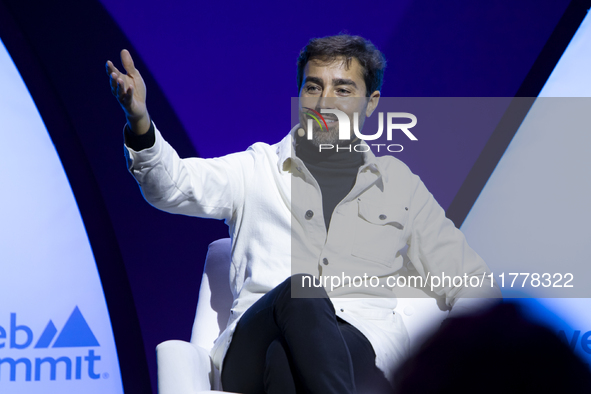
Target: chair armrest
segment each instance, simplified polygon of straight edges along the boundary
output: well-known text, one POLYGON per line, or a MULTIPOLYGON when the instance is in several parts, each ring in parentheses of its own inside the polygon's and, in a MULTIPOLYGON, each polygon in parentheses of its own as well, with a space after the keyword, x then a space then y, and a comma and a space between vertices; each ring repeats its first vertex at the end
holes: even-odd
POLYGON ((212 365, 208 350, 184 341, 176 340, 168 340, 156 346, 158 371, 158 390, 159 394, 195 394, 202 391, 207 391, 211 390, 212 365))

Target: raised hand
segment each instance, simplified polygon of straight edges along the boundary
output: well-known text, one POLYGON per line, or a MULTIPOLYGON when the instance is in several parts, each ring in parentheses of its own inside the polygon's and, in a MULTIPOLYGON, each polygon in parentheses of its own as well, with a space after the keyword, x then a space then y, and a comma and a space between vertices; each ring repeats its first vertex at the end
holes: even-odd
POLYGON ((125 113, 129 126, 134 133, 140 135, 146 133, 150 126, 150 120, 146 105, 146 87, 144 81, 139 72, 135 67, 133 60, 129 52, 125 49, 121 51, 121 61, 127 74, 124 74, 117 69, 111 61, 107 61, 106 66, 107 73, 110 77, 111 92, 117 98, 125 113))

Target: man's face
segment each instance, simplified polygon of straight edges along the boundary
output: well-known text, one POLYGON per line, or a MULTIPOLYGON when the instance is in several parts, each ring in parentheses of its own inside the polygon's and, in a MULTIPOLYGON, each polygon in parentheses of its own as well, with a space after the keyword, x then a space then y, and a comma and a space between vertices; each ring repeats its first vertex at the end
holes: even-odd
POLYGON ((307 132, 308 119, 313 119, 313 142, 317 147, 321 144, 348 145, 353 134, 354 116, 355 111, 359 114, 359 131, 361 131, 366 117, 371 115, 377 105, 380 95, 379 91, 373 92, 370 97, 366 97, 366 87, 363 77, 363 69, 358 60, 353 57, 348 67, 344 58, 337 58, 334 62, 328 63, 315 59, 309 60, 304 69, 302 86, 299 95, 299 118, 301 127, 307 132), (348 131, 349 140, 339 140, 339 129, 336 115, 327 113, 322 115, 326 121, 328 131, 321 120, 322 129, 310 114, 317 116, 311 109, 321 114, 321 109, 336 109, 342 111, 348 115, 351 127, 348 131))

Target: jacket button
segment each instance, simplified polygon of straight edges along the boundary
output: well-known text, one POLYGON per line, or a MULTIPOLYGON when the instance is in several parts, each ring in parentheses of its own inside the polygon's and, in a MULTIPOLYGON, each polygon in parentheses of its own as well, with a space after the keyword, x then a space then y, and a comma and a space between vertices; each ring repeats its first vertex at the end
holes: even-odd
POLYGON ((308 210, 305 214, 305 218, 309 220, 314 216, 314 212, 312 210, 308 210))
POLYGON ((403 313, 407 316, 412 316, 414 313, 414 308, 410 305, 409 305, 405 307, 403 313))
POLYGON ((388 217, 384 214, 380 214, 379 217, 380 220, 384 220, 388 217))
POLYGON ((328 265, 329 263, 327 258, 323 258, 322 262, 323 262, 324 265, 328 265))

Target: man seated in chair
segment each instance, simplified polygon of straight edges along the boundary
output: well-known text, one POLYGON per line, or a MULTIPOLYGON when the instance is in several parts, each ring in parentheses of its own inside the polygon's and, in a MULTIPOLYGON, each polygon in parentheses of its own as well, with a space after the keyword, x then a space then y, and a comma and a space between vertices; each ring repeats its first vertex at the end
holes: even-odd
POLYGON ((470 247, 417 176, 411 173, 407 166, 391 156, 377 157, 368 149, 349 149, 354 144, 365 144, 354 136, 353 123, 341 139, 338 115, 343 113, 353 120, 356 114, 360 128, 378 105, 385 66, 383 54, 361 36, 340 35, 311 40, 298 57, 299 123, 277 144, 256 143, 246 151, 212 159, 190 158, 181 160, 153 123, 146 108, 146 87, 127 50, 120 54, 127 74, 120 72, 110 61, 106 63, 112 91, 126 114, 125 141, 129 170, 140 185, 145 199, 156 208, 173 213, 226 220, 232 241, 232 260, 230 279, 234 300, 229 323, 212 350, 212 361, 221 371, 223 390, 244 393, 390 393, 393 369, 409 350, 408 335, 401 318, 395 311, 396 299, 392 288, 365 284, 326 288, 325 278, 375 276, 380 283, 397 274, 403 265, 403 249, 421 275, 484 276, 485 284, 480 288, 442 286, 436 290, 456 312, 476 298, 492 298, 501 296, 497 286, 488 275, 488 267, 470 247), (318 115, 322 114, 323 122, 307 122, 318 115))

